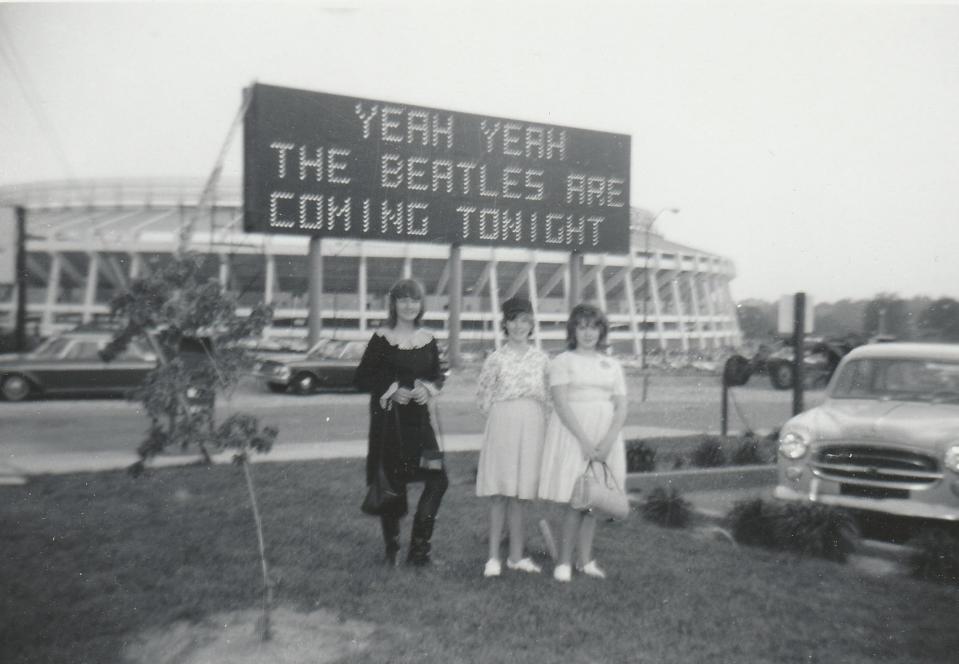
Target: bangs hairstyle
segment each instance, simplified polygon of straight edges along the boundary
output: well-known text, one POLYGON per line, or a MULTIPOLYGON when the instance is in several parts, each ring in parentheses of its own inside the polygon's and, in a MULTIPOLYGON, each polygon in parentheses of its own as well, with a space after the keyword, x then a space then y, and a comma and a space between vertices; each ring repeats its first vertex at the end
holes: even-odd
POLYGON ((389 305, 387 325, 390 329, 395 328, 397 321, 396 300, 403 298, 408 298, 420 301, 420 311, 414 321, 414 325, 418 327, 425 312, 424 290, 418 282, 412 279, 401 279, 393 284, 389 291, 389 305))
POLYGON ((535 328, 535 320, 531 312, 519 310, 515 310, 508 313, 504 313, 501 322, 501 330, 504 336, 508 337, 507 322, 511 321, 521 316, 528 316, 531 323, 530 329, 528 337, 532 338, 535 328))
POLYGON ((593 325, 600 327, 600 334, 597 346, 597 350, 605 350, 609 325, 606 314, 598 307, 592 304, 582 303, 574 307, 567 322, 567 348, 574 351, 577 346, 575 331, 580 324, 593 325))

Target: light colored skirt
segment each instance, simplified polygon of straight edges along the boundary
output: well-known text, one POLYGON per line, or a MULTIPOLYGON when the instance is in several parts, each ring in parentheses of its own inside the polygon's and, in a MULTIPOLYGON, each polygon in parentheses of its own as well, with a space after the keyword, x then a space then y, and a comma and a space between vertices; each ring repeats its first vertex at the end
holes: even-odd
POLYGON ((487 419, 484 437, 479 457, 476 490, 477 496, 490 496, 497 495, 527 499, 536 499, 545 425, 545 411, 542 403, 534 399, 515 399, 493 402, 487 419))
MULTIPOLYGON (((541 499, 562 503, 570 502, 575 481, 587 468, 579 443, 554 412, 549 420, 544 444, 542 464, 540 474, 541 479, 538 495, 541 499)), ((599 401, 570 401, 570 407, 587 436, 597 442, 608 432, 614 412, 612 401, 599 401)), ((606 460, 607 464, 620 488, 624 487, 626 471, 625 447, 621 434, 614 443, 606 460)))

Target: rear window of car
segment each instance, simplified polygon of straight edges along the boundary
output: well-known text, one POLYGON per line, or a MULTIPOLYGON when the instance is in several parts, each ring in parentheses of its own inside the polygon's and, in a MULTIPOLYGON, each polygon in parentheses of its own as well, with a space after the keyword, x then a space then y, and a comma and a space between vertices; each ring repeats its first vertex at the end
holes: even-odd
POLYGON ((834 385, 831 396, 835 398, 883 398, 916 401, 959 401, 959 363, 931 360, 899 358, 873 358, 850 361, 844 366, 834 385))

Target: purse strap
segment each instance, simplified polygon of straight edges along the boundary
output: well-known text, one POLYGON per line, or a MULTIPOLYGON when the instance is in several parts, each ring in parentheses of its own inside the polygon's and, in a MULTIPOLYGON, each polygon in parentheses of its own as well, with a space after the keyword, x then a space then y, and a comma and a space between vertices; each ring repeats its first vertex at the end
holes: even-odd
POLYGON ((603 481, 608 487, 611 483, 614 489, 622 491, 608 465, 605 461, 588 460, 584 472, 584 474, 591 471, 594 477, 599 481, 599 477, 595 469, 594 464, 598 464, 602 466, 604 476, 603 481))

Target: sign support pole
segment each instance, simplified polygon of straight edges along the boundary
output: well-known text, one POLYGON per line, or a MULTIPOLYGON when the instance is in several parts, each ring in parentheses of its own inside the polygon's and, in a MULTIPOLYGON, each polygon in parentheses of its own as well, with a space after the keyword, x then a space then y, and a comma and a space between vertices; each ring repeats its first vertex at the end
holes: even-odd
POLYGON ((308 345, 310 349, 319 341, 322 328, 323 275, 322 238, 314 236, 310 238, 309 249, 309 284, 308 345))
POLYGON ((460 346, 461 313, 462 307, 463 278, 462 271, 461 246, 457 243, 450 245, 450 274, 448 286, 448 353, 451 368, 461 368, 460 346))
POLYGON ((794 298, 793 335, 793 397, 792 401, 793 415, 799 414, 803 409, 804 369, 804 358, 805 352, 804 343, 805 321, 805 292, 796 292, 794 298))
POLYGON ((449 301, 447 321, 447 341, 449 345, 449 352, 450 366, 456 369, 460 369, 460 313, 463 309, 463 262, 462 249, 459 244, 450 244, 450 280, 447 289, 449 296, 449 301))
POLYGON ((15 271, 16 297, 15 330, 15 345, 17 352, 26 352, 26 302, 27 298, 26 237, 26 211, 24 207, 18 205, 15 209, 17 230, 16 241, 15 271))
POLYGON ((569 265, 570 275, 569 285, 570 283, 570 291, 568 295, 568 307, 570 310, 580 302, 582 290, 581 279, 583 260, 583 255, 576 251, 570 253, 569 265))

